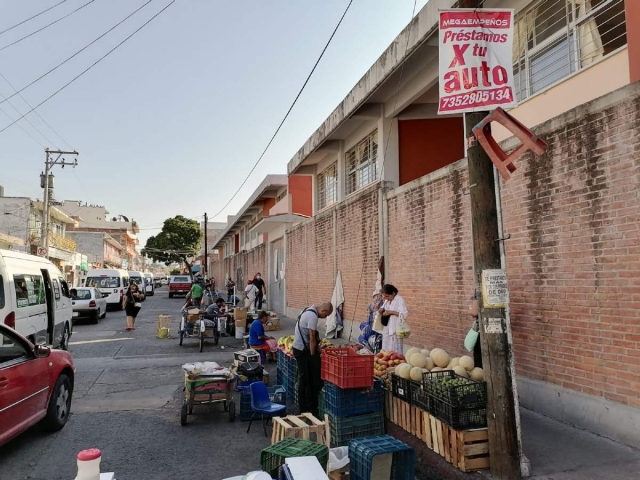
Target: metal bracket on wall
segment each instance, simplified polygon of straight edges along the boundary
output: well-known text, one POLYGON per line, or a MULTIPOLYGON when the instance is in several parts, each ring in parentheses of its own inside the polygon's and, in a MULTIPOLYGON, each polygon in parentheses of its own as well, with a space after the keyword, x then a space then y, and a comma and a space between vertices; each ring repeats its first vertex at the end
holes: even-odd
POLYGON ((508 240, 511 238, 511 234, 508 234, 507 236, 500 238, 495 239, 494 241, 496 242, 508 240))
POLYGON ((477 184, 473 183, 475 184, 470 185, 468 190, 463 189, 462 192, 463 195, 470 195, 470 191, 472 187, 473 188, 477 186, 477 184))

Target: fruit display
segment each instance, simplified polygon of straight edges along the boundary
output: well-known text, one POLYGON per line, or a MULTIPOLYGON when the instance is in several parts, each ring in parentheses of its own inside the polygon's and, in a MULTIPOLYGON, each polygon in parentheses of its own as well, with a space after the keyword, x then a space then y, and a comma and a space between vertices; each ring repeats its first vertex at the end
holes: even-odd
POLYGON ((430 352, 430 356, 434 362, 437 367, 445 368, 449 365, 450 359, 449 354, 444 350, 439 348, 435 348, 430 352))
POLYGON ((392 352, 381 351, 381 352, 375 355, 374 366, 374 375, 377 377, 382 377, 386 373, 392 371, 399 365, 405 362, 405 358, 403 355, 392 352))
POLYGON ((286 352, 287 353, 291 355, 292 353, 292 348, 294 339, 294 335, 287 335, 279 338, 277 342, 279 346, 283 347, 286 352))

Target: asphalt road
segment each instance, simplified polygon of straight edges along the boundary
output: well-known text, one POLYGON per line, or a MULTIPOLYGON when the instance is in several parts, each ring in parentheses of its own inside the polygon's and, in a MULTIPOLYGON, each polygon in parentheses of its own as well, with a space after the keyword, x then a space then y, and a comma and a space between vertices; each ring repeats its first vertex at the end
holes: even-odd
MULTIPOLYGON (((76 323, 70 349, 77 369, 71 417, 63 430, 54 434, 43 433, 37 426, 0 448, 0 477, 4 480, 73 480, 76 474, 76 455, 81 450, 97 446, 102 452, 102 472, 115 472, 117 480, 154 480, 188 478, 222 479, 260 469, 260 450, 270 443, 258 422, 247 435, 245 422, 230 422, 221 405, 194 408, 194 414, 186 427, 180 426, 179 420, 183 383, 182 364, 192 361, 215 361, 223 365, 231 365, 234 351, 241 348, 241 341, 234 338, 222 338, 218 346, 208 342, 201 354, 197 340, 186 339, 182 347, 177 344, 177 322, 184 299, 168 299, 166 286, 144 302, 133 332, 125 332, 125 312, 111 312, 97 325, 76 323), (173 315, 172 339, 155 338, 156 320, 159 314, 173 315)), ((268 368, 273 376, 276 370, 274 365, 268 368)))

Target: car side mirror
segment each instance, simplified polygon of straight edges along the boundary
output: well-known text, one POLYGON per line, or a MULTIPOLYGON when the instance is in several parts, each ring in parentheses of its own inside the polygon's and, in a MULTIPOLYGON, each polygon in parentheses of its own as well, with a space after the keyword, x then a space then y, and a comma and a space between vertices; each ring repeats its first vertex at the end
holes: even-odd
POLYGON ((51 351, 50 347, 47 346, 43 344, 39 344, 34 347, 34 353, 37 358, 46 358, 50 356, 51 351))

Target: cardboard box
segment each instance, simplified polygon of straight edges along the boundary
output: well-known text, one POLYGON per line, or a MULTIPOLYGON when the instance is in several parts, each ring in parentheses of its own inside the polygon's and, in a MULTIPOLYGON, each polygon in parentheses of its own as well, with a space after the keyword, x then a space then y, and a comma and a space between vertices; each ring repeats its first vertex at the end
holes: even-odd
POLYGON ((280 330, 280 319, 277 317, 270 317, 268 321, 264 325, 264 330, 267 331, 275 331, 280 330))
POLYGON ((234 365, 238 366, 239 364, 249 362, 256 363, 260 363, 260 358, 259 354, 256 350, 250 349, 234 352, 234 365))
POLYGON ((236 325, 238 320, 244 320, 246 321, 248 310, 247 308, 241 307, 236 307, 233 312, 234 318, 235 321, 236 319, 236 325))

